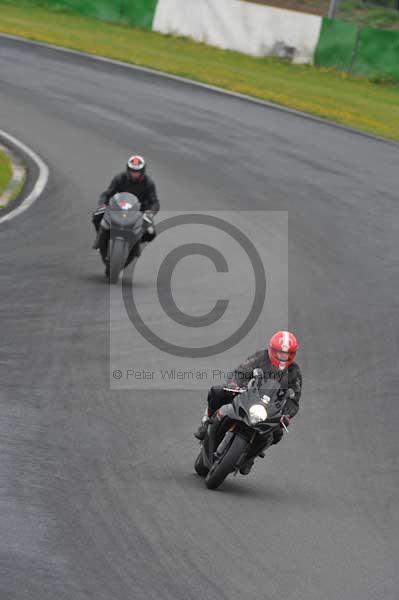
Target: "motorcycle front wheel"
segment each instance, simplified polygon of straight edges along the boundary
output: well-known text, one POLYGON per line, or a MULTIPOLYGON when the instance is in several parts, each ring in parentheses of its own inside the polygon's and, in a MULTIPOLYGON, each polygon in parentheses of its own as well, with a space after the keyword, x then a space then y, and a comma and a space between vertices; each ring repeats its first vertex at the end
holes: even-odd
POLYGON ((240 458, 248 445, 248 442, 236 434, 229 447, 222 457, 213 464, 205 480, 206 486, 210 489, 215 489, 220 486, 229 473, 233 472, 240 458))
POLYGON ((117 238, 112 242, 110 257, 109 280, 111 284, 116 284, 118 281, 120 272, 121 272, 124 266, 125 260, 125 240, 117 238))

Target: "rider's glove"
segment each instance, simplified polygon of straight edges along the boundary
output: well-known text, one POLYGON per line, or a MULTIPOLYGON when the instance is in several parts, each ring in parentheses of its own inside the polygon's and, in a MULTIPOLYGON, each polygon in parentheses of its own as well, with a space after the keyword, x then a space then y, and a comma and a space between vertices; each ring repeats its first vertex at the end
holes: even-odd
POLYGON ((295 398, 295 391, 291 388, 286 389, 280 389, 277 393, 278 397, 280 398, 291 399, 295 398))

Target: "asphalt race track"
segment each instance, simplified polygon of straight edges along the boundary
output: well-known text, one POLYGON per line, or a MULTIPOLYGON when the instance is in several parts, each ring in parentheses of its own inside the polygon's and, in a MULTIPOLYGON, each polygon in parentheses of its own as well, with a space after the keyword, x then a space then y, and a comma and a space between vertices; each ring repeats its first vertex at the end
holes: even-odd
MULTIPOLYGON (((35 150, 50 167, 50 180, 44 193, 29 210, 0 227, 1 328, 0 453, 0 596, 1 600, 148 600, 223 600, 396 600, 398 596, 398 469, 399 389, 398 354, 399 262, 398 146, 176 81, 2 38, 0 42, 0 127, 35 150), (217 492, 208 491, 192 469, 198 448, 193 437, 203 405, 198 391, 110 390, 110 297, 96 253, 90 249, 93 237, 89 216, 98 196, 132 151, 139 151, 148 158, 164 210, 186 211, 239 210, 258 211, 289 211, 289 326, 301 341, 300 361, 304 379, 302 408, 289 434, 245 477, 230 479, 217 492)), ((137 332, 134 346, 123 350, 136 358, 148 350, 137 332)), ((155 348, 147 359, 155 369, 163 354, 155 348)), ((152 287, 150 276, 138 291, 143 297, 152 287)), ((255 349, 246 339, 242 343, 243 358, 255 349)), ((161 318, 161 306, 149 304, 154 319, 161 318)), ((252 340, 261 340, 264 333, 255 329, 252 340)), ((199 343, 205 343, 200 329, 195 332, 199 343)))

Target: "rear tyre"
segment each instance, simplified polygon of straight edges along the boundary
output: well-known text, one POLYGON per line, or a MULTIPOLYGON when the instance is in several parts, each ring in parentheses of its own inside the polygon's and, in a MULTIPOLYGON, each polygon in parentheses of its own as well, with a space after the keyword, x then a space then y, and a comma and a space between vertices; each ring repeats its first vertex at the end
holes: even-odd
POLYGON ((210 489, 215 489, 222 483, 229 473, 234 471, 237 463, 249 443, 240 436, 236 435, 223 457, 215 462, 212 466, 205 480, 206 486, 210 489))
POLYGON ((111 284, 116 284, 118 281, 120 272, 121 272, 124 266, 125 255, 125 241, 122 239, 116 238, 112 243, 110 258, 109 280, 111 284))
POLYGON ((204 477, 208 474, 209 470, 209 468, 204 464, 202 450, 201 450, 195 462, 194 466, 195 470, 199 476, 204 477))

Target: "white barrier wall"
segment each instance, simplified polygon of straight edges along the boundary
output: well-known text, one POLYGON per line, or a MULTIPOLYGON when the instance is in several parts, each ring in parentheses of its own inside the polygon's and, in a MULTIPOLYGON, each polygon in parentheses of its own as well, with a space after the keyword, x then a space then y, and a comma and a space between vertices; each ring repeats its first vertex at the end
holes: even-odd
POLYGON ((255 56, 277 56, 281 58, 289 58, 298 63, 312 63, 315 49, 318 41, 322 17, 234 0, 158 0, 153 22, 152 29, 161 33, 188 37, 196 41, 224 49, 228 49, 255 56))

